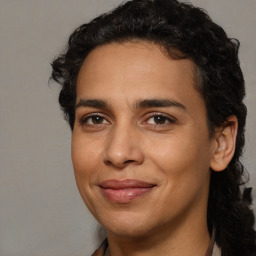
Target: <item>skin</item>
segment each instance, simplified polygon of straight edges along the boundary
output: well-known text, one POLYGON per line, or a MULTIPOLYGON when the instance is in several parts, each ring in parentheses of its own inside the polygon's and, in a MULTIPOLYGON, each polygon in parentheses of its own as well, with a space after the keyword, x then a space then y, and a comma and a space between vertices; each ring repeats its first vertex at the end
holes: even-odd
POLYGON ((78 188, 83 199, 88 208, 94 216, 107 230, 110 250, 112 256, 131 255, 171 255, 204 255, 209 244, 210 236, 207 227, 207 205, 210 175, 209 167, 213 166, 220 170, 224 169, 218 165, 218 159, 223 159, 218 150, 220 146, 225 149, 225 134, 220 132, 222 140, 210 139, 207 123, 206 109, 204 101, 196 89, 195 66, 193 62, 187 59, 183 60, 173 60, 167 57, 157 45, 146 42, 128 42, 120 44, 113 43, 98 47, 89 54, 82 65, 77 82, 77 100, 76 117, 72 137, 72 159, 78 188), (110 179, 122 180, 127 179, 135 179, 144 181, 156 185, 152 190, 126 203, 115 203, 105 197, 99 185, 102 182, 110 179), (169 106, 140 106, 139 102, 152 99, 172 101, 176 103, 169 106), (92 104, 88 106, 88 100, 100 100, 102 104, 92 104))

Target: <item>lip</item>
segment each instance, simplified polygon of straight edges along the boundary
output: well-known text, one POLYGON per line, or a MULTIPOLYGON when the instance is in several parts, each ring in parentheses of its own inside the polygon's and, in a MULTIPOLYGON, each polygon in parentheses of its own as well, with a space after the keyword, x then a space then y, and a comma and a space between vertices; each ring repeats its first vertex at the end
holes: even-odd
POLYGON ((128 203, 136 198, 141 196, 151 191, 156 185, 156 184, 149 183, 139 180, 132 179, 118 180, 110 179, 112 180, 106 180, 102 182, 99 186, 101 190, 103 195, 109 200, 112 202, 119 203, 128 203))

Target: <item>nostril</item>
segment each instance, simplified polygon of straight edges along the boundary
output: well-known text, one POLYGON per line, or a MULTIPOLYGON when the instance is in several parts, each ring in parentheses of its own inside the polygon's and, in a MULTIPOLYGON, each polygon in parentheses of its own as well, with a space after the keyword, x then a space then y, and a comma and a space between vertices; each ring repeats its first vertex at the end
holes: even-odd
POLYGON ((117 163, 118 162, 113 163, 112 161, 108 160, 105 162, 107 165, 114 165, 122 168, 123 167, 124 167, 129 164, 135 162, 134 160, 127 160, 123 162, 117 163))
POLYGON ((135 162, 134 160, 128 160, 123 163, 124 165, 127 164, 135 162))
POLYGON ((112 162, 110 160, 106 160, 108 161, 105 161, 106 165, 112 165, 112 162))

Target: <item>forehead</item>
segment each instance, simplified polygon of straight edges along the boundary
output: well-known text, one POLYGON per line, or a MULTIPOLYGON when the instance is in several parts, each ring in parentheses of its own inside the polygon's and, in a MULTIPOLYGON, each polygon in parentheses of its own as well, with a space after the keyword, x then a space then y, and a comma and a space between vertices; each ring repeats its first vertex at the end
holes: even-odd
POLYGON ((160 47, 155 44, 147 42, 127 42, 125 43, 112 43, 95 48, 86 58, 80 70, 77 83, 77 101, 81 98, 99 98, 116 100, 118 98, 123 100, 125 95, 126 100, 143 97, 148 98, 157 98, 170 97, 176 100, 183 98, 198 100, 201 96, 196 89, 196 68, 194 63, 190 59, 175 60, 170 58, 160 47))

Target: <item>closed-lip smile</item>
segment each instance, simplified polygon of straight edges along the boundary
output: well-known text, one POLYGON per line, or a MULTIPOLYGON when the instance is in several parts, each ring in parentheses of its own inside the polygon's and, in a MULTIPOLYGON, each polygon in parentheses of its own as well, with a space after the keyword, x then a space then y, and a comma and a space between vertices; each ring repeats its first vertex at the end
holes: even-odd
POLYGON ((99 186, 101 189, 102 193, 106 198, 112 202, 119 203, 128 203, 132 200, 149 192, 156 186, 156 184, 145 182, 140 180, 132 179, 118 180, 113 179, 109 180, 106 180, 100 183, 99 186))

